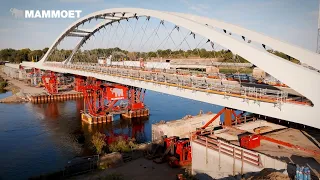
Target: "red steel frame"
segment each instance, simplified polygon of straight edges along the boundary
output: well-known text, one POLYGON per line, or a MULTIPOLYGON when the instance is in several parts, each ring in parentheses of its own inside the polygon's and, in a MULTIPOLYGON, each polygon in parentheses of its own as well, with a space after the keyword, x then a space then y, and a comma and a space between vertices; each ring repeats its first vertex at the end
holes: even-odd
POLYGON ((129 109, 132 110, 136 110, 145 108, 145 106, 143 102, 144 102, 144 98, 146 90, 141 88, 132 87, 131 89, 130 87, 129 93, 129 97, 128 95, 129 101, 129 109))
POLYGON ((105 115, 104 109, 105 110, 104 98, 104 94, 105 92, 103 86, 101 86, 101 81, 97 81, 96 79, 92 78, 87 78, 87 81, 85 86, 79 88, 82 89, 84 97, 84 101, 88 110, 90 114, 94 116, 105 115))
MULTIPOLYGON (((268 141, 273 143, 277 144, 291 148, 297 149, 303 151, 308 152, 306 153, 315 154, 313 155, 319 156, 320 154, 320 152, 315 150, 311 150, 298 145, 291 144, 291 143, 279 140, 269 137, 263 135, 257 134, 260 138, 262 140, 268 141)), ((235 127, 231 127, 231 128, 236 129, 241 131, 245 131, 235 127)))
POLYGON ((224 123, 226 126, 232 126, 232 122, 234 121, 238 121, 238 123, 241 123, 240 118, 243 114, 244 112, 241 113, 237 115, 233 109, 225 108, 223 108, 223 109, 219 111, 216 115, 203 126, 202 125, 201 129, 205 129, 206 128, 219 117, 224 113, 225 116, 224 123), (235 119, 232 120, 232 115, 233 115, 235 119))
POLYGON ((287 146, 287 147, 296 149, 307 152, 308 153, 313 154, 317 156, 319 156, 320 154, 320 152, 318 151, 307 149, 301 146, 296 145, 283 141, 279 140, 269 137, 261 135, 260 134, 260 139, 263 140, 264 140, 274 143, 285 146, 287 146))
POLYGON ((82 92, 84 90, 85 82, 85 77, 76 75, 74 79, 74 90, 78 92, 82 92))
POLYGON ((130 87, 129 90, 126 86, 120 85, 112 85, 102 84, 101 81, 94 79, 96 78, 88 77, 85 83, 82 77, 75 77, 75 89, 82 90, 84 97, 84 101, 86 105, 87 109, 90 115, 97 116, 105 115, 111 112, 116 112, 121 110, 121 107, 114 105, 119 101, 116 99, 112 100, 108 94, 107 88, 112 87, 118 88, 122 88, 124 92, 124 97, 127 97, 127 99, 122 99, 128 101, 128 106, 126 110, 136 110, 140 109, 145 108, 144 101, 145 90, 140 88, 130 87))
POLYGON ((50 94, 57 94, 58 92, 58 87, 57 78, 54 72, 50 72, 46 73, 46 74, 42 76, 42 81, 45 87, 46 91, 50 94))

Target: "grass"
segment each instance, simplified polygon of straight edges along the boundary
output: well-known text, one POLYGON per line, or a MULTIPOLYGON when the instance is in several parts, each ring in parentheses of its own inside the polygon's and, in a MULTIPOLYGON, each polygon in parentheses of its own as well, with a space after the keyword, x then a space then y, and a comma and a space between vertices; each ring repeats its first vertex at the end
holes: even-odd
POLYGON ((0 84, 0 89, 1 89, 5 88, 8 84, 6 81, 1 81, 0 84))
POLYGON ((8 85, 7 81, 0 76, 0 90, 2 90, 2 92, 7 85, 8 85))
POLYGON ((129 152, 134 148, 136 147, 136 143, 135 145, 134 142, 130 140, 126 140, 122 137, 121 136, 117 137, 116 141, 115 141, 109 145, 109 150, 112 152, 129 152))

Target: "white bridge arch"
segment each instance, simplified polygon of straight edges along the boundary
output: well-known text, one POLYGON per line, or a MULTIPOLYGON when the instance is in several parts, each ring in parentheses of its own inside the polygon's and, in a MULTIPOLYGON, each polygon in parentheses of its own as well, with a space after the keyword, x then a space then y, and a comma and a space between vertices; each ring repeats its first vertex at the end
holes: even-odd
MULTIPOLYGON (((243 36, 253 41, 261 43, 287 54, 314 68, 320 70, 320 55, 312 52, 274 39, 249 30, 215 20, 203 17, 180 13, 166 12, 145 9, 133 8, 116 8, 114 9, 108 9, 92 13, 78 20, 69 26, 55 41, 41 60, 37 63, 36 67, 42 67, 45 62, 54 50, 65 37, 70 36, 77 36, 82 38, 73 51, 70 57, 66 59, 65 63, 70 63, 74 54, 92 35, 105 26, 107 26, 114 22, 118 21, 142 16, 153 17, 170 22, 178 26, 183 27, 212 41, 219 44, 246 59, 258 67, 262 69, 289 86, 313 102, 313 107, 298 105, 286 105, 289 109, 283 108, 277 111, 266 109, 255 110, 255 108, 242 107, 231 101, 227 103, 217 103, 220 105, 279 118, 301 123, 315 127, 320 127, 317 122, 317 114, 320 110, 320 73, 319 73, 276 56, 264 50, 246 42, 238 40, 227 34, 223 33, 212 27, 226 30, 229 32, 243 36), (106 20, 89 30, 79 29, 79 25, 97 18, 102 18, 106 20), (288 106, 295 106, 293 108, 288 106)), ((214 104, 214 100, 209 102, 214 104)))

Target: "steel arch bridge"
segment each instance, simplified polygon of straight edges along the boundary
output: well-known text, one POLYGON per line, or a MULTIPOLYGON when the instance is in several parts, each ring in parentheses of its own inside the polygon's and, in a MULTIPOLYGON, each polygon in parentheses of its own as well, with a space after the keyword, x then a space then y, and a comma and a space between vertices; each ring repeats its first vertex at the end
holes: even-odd
POLYGON ((254 46, 250 43, 238 40, 229 35, 217 31, 217 28, 242 36, 254 42, 262 44, 282 52, 297 59, 311 67, 320 70, 320 55, 312 52, 289 44, 243 28, 237 26, 212 19, 188 14, 150 10, 146 9, 132 8, 115 8, 94 12, 78 20, 70 25, 53 43, 47 52, 39 62, 35 63, 24 62, 22 65, 58 72, 69 73, 86 76, 91 76, 100 79, 132 86, 140 87, 169 94, 219 105, 273 117, 320 128, 318 121, 318 113, 320 109, 320 73, 305 67, 293 63, 254 46), (225 98, 222 94, 211 94, 204 92, 187 89, 182 90, 177 87, 173 87, 165 85, 161 85, 120 76, 116 77, 108 74, 95 73, 90 71, 69 69, 62 67, 72 64, 73 57, 79 48, 97 32, 104 27, 109 26, 113 23, 123 21, 129 18, 137 18, 142 16, 156 18, 167 21, 189 30, 213 41, 227 48, 236 54, 246 59, 255 65, 273 76, 307 98, 312 102, 313 106, 309 106, 285 103, 279 109, 269 102, 262 102, 256 103, 252 100, 244 102, 242 98, 236 97, 225 98), (71 36, 81 37, 81 39, 75 47, 69 57, 58 67, 46 66, 49 57, 64 38, 71 36), (103 19, 104 21, 96 26, 92 29, 82 29, 78 26, 95 19, 103 19))

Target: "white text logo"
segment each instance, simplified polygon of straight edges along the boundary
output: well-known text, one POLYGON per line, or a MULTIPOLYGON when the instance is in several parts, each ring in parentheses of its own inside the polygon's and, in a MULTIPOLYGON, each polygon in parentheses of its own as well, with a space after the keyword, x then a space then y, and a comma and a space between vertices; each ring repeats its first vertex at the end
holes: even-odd
POLYGON ((17 18, 44 18, 42 19, 51 18, 80 18, 81 10, 20 10, 15 8, 11 8, 10 10, 13 16, 17 18))

